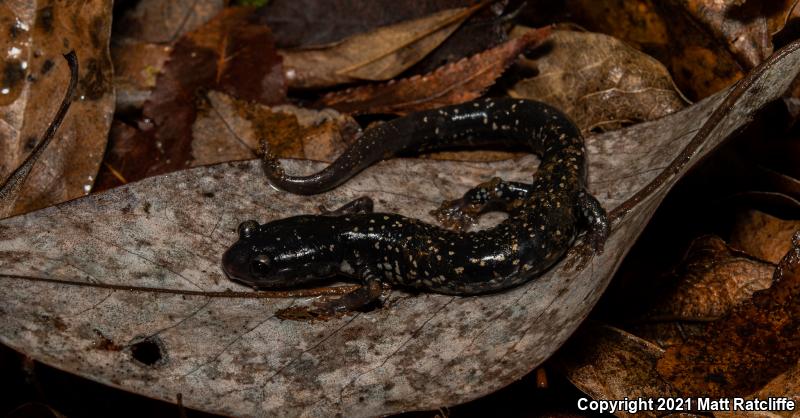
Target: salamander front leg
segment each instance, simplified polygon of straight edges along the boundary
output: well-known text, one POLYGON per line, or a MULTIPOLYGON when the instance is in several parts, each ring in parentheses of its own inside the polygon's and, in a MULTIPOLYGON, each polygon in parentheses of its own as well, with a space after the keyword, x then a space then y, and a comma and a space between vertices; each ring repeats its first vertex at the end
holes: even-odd
POLYGON ((349 202, 337 209, 333 210, 329 210, 320 205, 319 209, 322 215, 336 216, 348 214, 361 214, 372 213, 374 210, 374 204, 372 199, 366 196, 362 196, 349 202))
POLYGON ((610 225, 605 211, 597 200, 587 192, 584 191, 579 194, 577 203, 579 211, 581 215, 581 222, 586 231, 581 242, 575 245, 569 252, 568 257, 571 261, 566 263, 565 268, 570 269, 574 268, 579 270, 584 268, 592 257, 603 252, 604 246, 610 232, 610 225))
POLYGON ((313 305, 308 307, 294 307, 281 310, 276 313, 276 317, 281 319, 298 320, 325 320, 336 317, 355 311, 363 310, 379 301, 382 293, 382 285, 377 276, 371 268, 361 268, 361 276, 363 279, 363 285, 349 293, 343 295, 337 298, 329 299, 321 299, 313 303, 313 305))
POLYGON ((481 214, 494 210, 498 210, 506 212, 512 212, 524 202, 532 192, 532 186, 521 182, 508 182, 496 177, 489 181, 478 185, 465 193, 461 198, 443 202, 439 208, 431 212, 441 224, 451 229, 462 230, 474 223, 481 214))
POLYGON ((579 195, 578 205, 582 215, 582 220, 586 229, 585 241, 592 249, 596 253, 602 253, 610 231, 610 227, 606 212, 597 200, 587 192, 583 191, 579 195))

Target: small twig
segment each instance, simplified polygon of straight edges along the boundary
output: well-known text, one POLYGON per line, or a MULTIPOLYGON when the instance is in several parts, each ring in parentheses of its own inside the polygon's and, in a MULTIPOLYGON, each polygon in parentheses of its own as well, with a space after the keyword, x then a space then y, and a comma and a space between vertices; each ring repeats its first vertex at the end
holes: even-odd
POLYGON ((53 120, 48 127, 44 134, 42 139, 25 160, 5 181, 0 187, 0 218, 6 217, 12 212, 20 190, 35 163, 40 157, 55 135, 65 116, 72 102, 72 98, 77 84, 79 67, 76 55, 73 50, 63 56, 67 60, 70 70, 70 81, 64 98, 53 120))
POLYGON ((22 280, 60 285, 106 289, 118 291, 141 292, 219 298, 259 299, 270 298, 313 297, 327 295, 340 295, 351 292, 360 286, 358 285, 341 285, 328 287, 279 291, 200 291, 152 287, 76 281, 0 273, 0 279, 22 280))

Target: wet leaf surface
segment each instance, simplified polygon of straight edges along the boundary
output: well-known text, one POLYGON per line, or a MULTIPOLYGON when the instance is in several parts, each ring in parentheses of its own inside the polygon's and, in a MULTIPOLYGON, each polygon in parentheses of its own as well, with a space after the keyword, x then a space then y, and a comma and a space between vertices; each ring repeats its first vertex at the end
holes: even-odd
POLYGON ((79 82, 74 101, 57 135, 33 168, 13 206, 13 213, 22 213, 85 195, 90 191, 102 159, 114 104, 111 61, 108 50, 111 16, 111 4, 100 0, 83 3, 48 3, 40 2, 0 4, 0 44, 6 45, 0 99, 0 177, 4 181, 8 175, 20 165, 42 137, 54 114, 68 84, 69 71, 62 55, 74 48, 80 62, 79 82))
POLYGON ((538 57, 530 61, 526 60, 526 65, 537 70, 536 76, 519 81, 509 91, 510 96, 544 101, 566 112, 584 132, 613 130, 623 126, 658 118, 683 108, 687 103, 676 89, 666 68, 657 60, 634 49, 617 39, 601 34, 556 30, 547 41, 546 50, 538 57))
MULTIPOLYGON (((149 179, 117 189, 0 222, 1 300, 0 338, 3 343, 59 368, 148 396, 172 400, 180 393, 186 406, 224 414, 249 415, 273 413, 319 415, 354 413, 364 416, 456 404, 486 394, 523 376, 553 353, 581 323, 604 290, 616 268, 674 182, 696 162, 753 117, 756 111, 785 91, 800 66, 799 42, 769 61, 729 95, 718 95, 672 115, 588 139, 591 190, 609 211, 615 226, 604 251, 579 272, 567 267, 567 259, 535 281, 500 294, 466 298, 392 291, 381 309, 324 322, 304 323, 277 320, 273 315, 279 309, 311 303, 306 299, 263 298, 221 293, 194 293, 244 289, 228 281, 219 268, 219 256, 235 238, 235 227, 242 219, 270 220, 300 213, 315 213, 319 204, 332 208, 366 193, 376 199, 377 209, 432 220, 427 211, 494 175, 511 180, 527 180, 537 160, 533 157, 490 163, 474 163, 395 159, 378 164, 336 190, 316 197, 290 195, 267 188, 257 161, 196 168, 149 179), (158 288, 150 291, 130 286, 158 288)), ((283 163, 292 173, 319 169, 322 164, 291 160, 283 163)))

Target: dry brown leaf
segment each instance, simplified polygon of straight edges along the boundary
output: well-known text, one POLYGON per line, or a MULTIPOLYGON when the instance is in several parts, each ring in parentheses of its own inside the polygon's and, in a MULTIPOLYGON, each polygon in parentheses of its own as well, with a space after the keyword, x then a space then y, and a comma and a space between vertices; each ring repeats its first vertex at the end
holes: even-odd
POLYGON ((794 232, 800 230, 800 220, 784 220, 756 210, 749 210, 738 215, 736 223, 731 233, 730 245, 757 258, 777 264, 790 248, 791 238, 794 232))
POLYGON ((300 158, 321 161, 333 161, 360 132, 360 128, 356 121, 333 110, 318 111, 287 105, 269 107, 255 103, 237 100, 220 92, 209 92, 208 97, 208 106, 202 109, 193 127, 192 157, 194 166, 255 158, 260 154, 261 140, 267 140, 272 154, 282 158, 300 158))
MULTIPOLYGON (((667 397, 676 395, 675 391, 661 377, 654 368, 664 352, 661 348, 622 330, 613 327, 592 322, 583 325, 558 354, 557 360, 564 366, 567 378, 579 389, 593 398, 606 400, 667 397)), ((617 411, 613 414, 619 417, 656 417, 662 414, 654 410, 630 410, 617 411)))
POLYGON ((737 306, 723 318, 708 324, 703 337, 689 339, 685 344, 670 347, 659 361, 657 368, 660 374, 685 396, 703 396, 720 397, 743 396, 756 392, 778 376, 798 364, 800 359, 800 265, 800 231, 792 237, 792 246, 775 271, 772 287, 755 293, 751 299, 737 306))
POLYGON ((265 6, 259 9, 260 21, 270 27, 280 48, 298 48, 327 45, 359 33, 363 33, 377 28, 423 17, 447 9, 458 7, 465 7, 475 4, 476 0, 402 0, 380 1, 347 0, 305 0, 269 0, 265 6))
POLYGON ((222 11, 227 2, 223 0, 172 0, 168 1, 156 0, 141 0, 136 2, 135 7, 123 16, 120 22, 115 25, 115 37, 132 39, 139 42, 168 44, 173 42, 185 34, 199 27, 222 11))
MULTIPOLYGON (((310 304, 312 300, 267 298, 226 280, 220 268, 220 255, 236 237, 236 225, 243 219, 267 220, 316 211, 319 204, 331 208, 366 194, 375 198, 377 209, 434 221, 427 211, 493 176, 528 181, 537 159, 532 156, 513 161, 478 163, 394 159, 375 165, 334 191, 312 197, 286 194, 266 187, 259 161, 201 167, 154 178, 0 222, 0 339, 11 348, 68 371, 152 397, 171 400, 181 392, 185 406, 230 415, 384 415, 402 410, 432 408, 466 402, 519 379, 553 353, 589 314, 621 261, 673 184, 696 163, 783 93, 800 67, 800 41, 783 49, 727 95, 716 96, 664 118, 587 139, 591 191, 609 211, 614 226, 603 254, 595 256, 582 271, 567 267, 570 257, 536 280, 506 292, 478 297, 456 297, 432 294, 410 295, 398 289, 391 292, 383 308, 322 322, 304 323, 277 320, 273 315, 279 309, 310 304)), ((283 162, 288 172, 320 169, 325 164, 291 160, 283 162)))
POLYGON ((739 2, 708 0, 670 0, 677 8, 686 13, 695 21, 730 51, 744 68, 751 68, 757 65, 772 53, 771 35, 784 25, 797 0, 780 0, 768 2, 749 1, 739 2))
POLYGON ((155 86, 157 76, 161 71, 172 50, 171 45, 185 34, 203 25, 223 10, 226 2, 222 0, 174 0, 165 2, 160 0, 143 0, 137 2, 135 7, 125 13, 114 27, 114 41, 111 46, 111 53, 115 73, 114 82, 117 111, 125 111, 141 108, 155 86))
POLYGON ((770 35, 775 35, 783 29, 793 16, 800 16, 800 1, 796 0, 781 0, 779 1, 767 6, 771 8, 767 14, 767 21, 768 31, 770 35))
POLYGON ((19 166, 38 142, 55 113, 69 79, 69 71, 61 55, 71 49, 75 49, 80 64, 79 83, 74 102, 55 138, 33 168, 14 206, 13 213, 23 213, 85 195, 90 191, 103 156, 114 104, 111 61, 108 50, 111 18, 111 5, 108 1, 94 0, 86 2, 26 2, 0 3, 0 20, 5 28, 0 35, 0 44, 4 45, 4 75, 0 90, 0 179, 4 179, 19 166))
MULTIPOLYGON (((546 102, 566 112, 584 132, 614 130, 626 125, 655 119, 683 108, 687 104, 675 87, 667 70, 661 63, 618 40, 603 34, 556 30, 549 39, 547 52, 532 61, 525 62, 527 66, 535 67, 538 71, 536 76, 518 82, 507 92, 513 97, 533 99, 546 102)), ((516 28, 514 33, 525 33, 526 28, 516 28)))
MULTIPOLYGON (((796 405, 793 411, 770 411, 770 416, 775 417, 796 418, 798 414, 798 405, 800 405, 800 362, 785 372, 779 375, 754 393, 744 397, 745 399, 749 399, 786 398, 792 399, 796 405)), ((753 413, 746 411, 729 412, 727 411, 714 412, 714 417, 737 417, 748 418, 753 416, 753 413)))
POLYGON ((675 287, 669 292, 660 292, 663 296, 649 311, 645 316, 646 320, 699 321, 715 319, 725 314, 735 305, 750 298, 755 291, 766 289, 771 285, 774 265, 750 257, 729 247, 723 240, 715 236, 703 236, 692 242, 682 263, 674 274, 675 287))
POLYGON ((391 79, 423 58, 440 44, 470 16, 486 4, 481 3, 470 7, 448 9, 426 17, 380 28, 366 33, 354 35, 329 46, 297 50, 283 50, 284 66, 290 87, 297 88, 325 87, 362 80, 370 80, 379 81, 391 79))
POLYGON ((265 26, 253 23, 252 8, 237 7, 227 9, 198 29, 187 34, 174 45, 169 59, 157 79, 157 84, 141 111, 143 116, 134 126, 122 127, 113 130, 104 166, 103 186, 107 187, 140 179, 147 176, 161 174, 190 166, 192 155, 192 126, 197 115, 197 108, 207 90, 218 89, 241 98, 267 104, 277 104, 285 101, 286 90, 280 58, 271 43, 271 35, 265 26))
POLYGON ((670 2, 647 0, 608 0, 601 2, 593 0, 569 0, 567 6, 576 22, 592 31, 605 33, 635 45, 644 52, 656 58, 667 66, 680 90, 693 100, 706 97, 730 85, 743 76, 744 70, 727 48, 721 48, 719 42, 713 38, 685 13, 670 2))
POLYGON ((524 35, 508 41, 496 47, 457 62, 443 66, 429 74, 389 82, 388 84, 363 86, 329 94, 322 98, 320 105, 334 108, 340 111, 355 114, 397 113, 402 114, 464 102, 477 98, 514 62, 521 53, 540 44, 550 33, 549 27, 530 31, 524 35))

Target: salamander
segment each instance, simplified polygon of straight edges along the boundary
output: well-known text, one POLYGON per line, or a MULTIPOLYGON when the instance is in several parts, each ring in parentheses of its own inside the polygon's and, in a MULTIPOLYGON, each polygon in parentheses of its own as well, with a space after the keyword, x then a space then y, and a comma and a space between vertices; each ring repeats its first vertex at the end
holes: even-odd
POLYGON ((595 252, 600 252, 610 230, 605 211, 596 199, 586 191, 586 153, 582 136, 578 128, 559 110, 540 102, 507 98, 487 98, 461 104, 415 113, 389 121, 367 130, 335 161, 317 173, 306 176, 293 176, 285 174, 277 159, 267 154, 264 160, 265 175, 272 185, 288 192, 307 195, 321 193, 340 185, 370 165, 405 151, 427 152, 436 150, 501 144, 522 147, 539 155, 541 162, 530 183, 514 182, 493 178, 469 190, 459 199, 444 202, 434 213, 443 227, 393 213, 374 213, 371 199, 362 197, 336 210, 319 214, 294 216, 260 224, 251 219, 238 226, 238 240, 224 253, 222 267, 229 279, 260 289, 283 289, 318 285, 334 276, 349 276, 364 285, 337 299, 317 304, 315 314, 323 315, 360 308, 380 298, 382 284, 429 292, 465 296, 501 291, 524 283, 540 275, 565 255, 581 230, 585 230, 584 245, 595 252), (492 228, 472 231, 466 229, 478 216, 489 211, 507 212, 507 218, 492 228))

